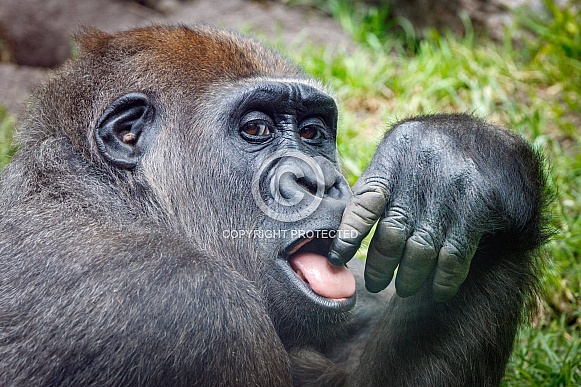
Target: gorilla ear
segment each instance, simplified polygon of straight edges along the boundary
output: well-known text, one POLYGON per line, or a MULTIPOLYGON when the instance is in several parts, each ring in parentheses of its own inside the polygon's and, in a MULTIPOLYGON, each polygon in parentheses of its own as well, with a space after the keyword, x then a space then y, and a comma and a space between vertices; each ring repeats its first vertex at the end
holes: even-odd
POLYGON ((100 152, 107 161, 119 168, 126 169, 133 169, 137 164, 155 135, 153 128, 154 114, 154 107, 149 97, 141 93, 129 93, 115 100, 105 111, 96 124, 95 133, 96 144, 100 152))

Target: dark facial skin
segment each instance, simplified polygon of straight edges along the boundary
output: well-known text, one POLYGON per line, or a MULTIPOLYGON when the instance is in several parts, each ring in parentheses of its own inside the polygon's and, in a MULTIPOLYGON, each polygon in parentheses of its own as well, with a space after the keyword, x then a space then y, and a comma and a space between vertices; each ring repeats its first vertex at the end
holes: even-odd
POLYGON ((352 308, 355 302, 355 295, 339 302, 320 296, 298 278, 288 262, 288 256, 312 235, 316 238, 302 249, 326 255, 332 239, 328 231, 337 229, 344 209, 351 196, 351 192, 344 178, 339 172, 336 150, 337 109, 333 99, 307 83, 292 82, 270 82, 258 84, 246 89, 233 103, 234 108, 230 117, 231 134, 227 140, 254 175, 256 186, 255 201, 261 203, 262 213, 255 229, 273 233, 255 239, 264 257, 270 260, 267 265, 268 287, 267 297, 275 324, 285 343, 315 338, 319 340, 327 336, 324 327, 346 319, 346 312, 352 308), (290 309, 279 303, 281 299, 289 300, 297 307, 290 309), (297 313, 307 318, 296 319, 297 313), (323 329, 313 331, 314 325, 323 329), (296 203, 289 205, 292 198, 296 203))
POLYGON ((218 29, 156 26, 112 34, 89 30, 81 34, 79 56, 37 90, 19 127, 20 149, 0 178, 0 385, 145 386, 173 385, 228 386, 342 386, 497 385, 502 377, 518 327, 536 295, 540 263, 538 248, 545 240, 547 192, 541 157, 521 138, 504 129, 463 114, 414 117, 393 126, 380 143, 372 161, 351 192, 341 172, 336 147, 338 113, 335 102, 323 88, 277 54, 250 39, 218 29), (376 223, 366 263, 350 259, 376 223), (395 288, 390 285, 396 267, 395 288))

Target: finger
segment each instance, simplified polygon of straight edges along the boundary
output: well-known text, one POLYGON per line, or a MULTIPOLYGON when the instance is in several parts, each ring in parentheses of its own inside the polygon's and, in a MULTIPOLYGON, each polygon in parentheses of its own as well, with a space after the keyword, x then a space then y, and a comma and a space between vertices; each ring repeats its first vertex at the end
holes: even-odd
POLYGON ((460 237, 461 233, 466 233, 466 227, 455 227, 451 232, 439 252, 437 265, 435 271, 433 286, 433 296, 436 301, 441 302, 450 300, 458 291, 460 287, 467 277, 472 259, 477 249, 482 234, 473 234, 470 238, 460 237), (465 240, 462 242, 458 241, 465 240))
POLYGON ((436 197, 427 192, 428 200, 423 212, 412 235, 407 241, 396 279, 396 292, 402 297, 407 297, 416 294, 432 274, 437 261, 438 250, 444 238, 444 231, 448 226, 449 222, 449 218, 445 213, 450 210, 447 205, 441 205, 449 202, 447 196, 442 196, 448 192, 446 189, 435 190, 440 194, 436 197))
POLYGON ((328 256, 329 261, 335 265, 343 265, 354 256, 362 241, 368 234, 381 215, 383 214, 387 201, 387 196, 384 189, 375 185, 365 185, 354 192, 354 195, 344 212, 342 220, 337 233, 337 237, 333 241, 328 256))
POLYGON ((379 292, 387 287, 393 278, 394 272, 401 259, 408 236, 407 218, 404 212, 397 209, 391 209, 386 215, 378 224, 368 250, 364 276, 366 289, 373 293, 379 292))
POLYGON ((407 241, 405 247, 402 259, 399 267, 395 285, 397 293, 400 297, 407 297, 416 294, 432 273, 436 264, 437 252, 435 245, 434 232, 427 227, 423 227, 417 229, 407 241))

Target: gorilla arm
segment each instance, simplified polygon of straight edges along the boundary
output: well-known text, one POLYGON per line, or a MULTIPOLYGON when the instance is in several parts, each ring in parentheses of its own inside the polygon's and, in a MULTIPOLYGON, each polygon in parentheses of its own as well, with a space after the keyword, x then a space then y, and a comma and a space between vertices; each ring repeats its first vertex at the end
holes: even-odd
POLYGON ((329 257, 332 263, 342 264, 350 259, 376 222, 377 226, 369 247, 365 271, 365 285, 370 292, 378 292, 389 284, 398 266, 395 286, 399 296, 394 296, 379 322, 363 354, 352 381, 356 385, 479 385, 498 384, 502 376, 525 305, 531 301, 537 283, 538 265, 534 253, 546 237, 543 230, 546 189, 541 161, 524 141, 511 133, 465 115, 441 115, 415 118, 398 124, 385 136, 368 168, 353 188, 354 196, 344 214, 340 230, 351 231, 337 234, 348 238, 337 238, 332 245, 329 257))
MULTIPOLYGON (((222 257, 212 257, 173 237, 131 226, 120 229, 111 225, 79 224, 78 216, 57 218, 54 213, 24 217, 17 223, 0 222, 1 236, 0 255, 11 262, 5 262, 0 298, 1 364, 0 385, 187 385, 250 385, 254 383, 277 386, 290 384, 288 357, 268 317, 259 293, 247 280, 224 264, 222 257)), ((3 219, 10 219, 15 214, 7 213, 3 219)))

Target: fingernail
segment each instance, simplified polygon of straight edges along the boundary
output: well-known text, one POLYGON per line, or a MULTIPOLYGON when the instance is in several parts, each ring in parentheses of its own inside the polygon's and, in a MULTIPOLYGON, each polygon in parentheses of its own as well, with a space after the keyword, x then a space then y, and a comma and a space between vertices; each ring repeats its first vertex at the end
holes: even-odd
POLYGON ((335 266, 345 266, 345 262, 340 258, 336 252, 332 251, 330 251, 328 255, 328 259, 331 264, 335 266))

